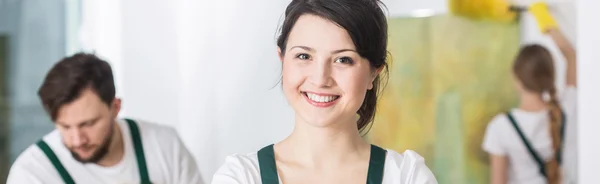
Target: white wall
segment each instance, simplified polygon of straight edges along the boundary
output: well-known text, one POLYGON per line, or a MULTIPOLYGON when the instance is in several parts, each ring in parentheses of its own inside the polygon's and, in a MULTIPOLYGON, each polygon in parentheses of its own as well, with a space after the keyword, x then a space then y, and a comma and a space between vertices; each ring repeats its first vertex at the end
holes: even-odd
POLYGON ((276 85, 280 77, 280 63, 277 56, 275 41, 278 25, 288 1, 251 1, 239 0, 234 2, 224 3, 218 2, 217 7, 217 24, 214 58, 210 63, 216 63, 215 68, 217 73, 212 80, 219 82, 215 85, 217 114, 219 125, 217 137, 222 146, 219 153, 218 162, 222 162, 223 156, 236 152, 251 152, 282 139, 291 132, 293 121, 293 114, 284 97, 280 87, 276 85))
MULTIPOLYGON (((122 32, 122 23, 121 4, 119 0, 81 0, 80 4, 81 8, 81 13, 79 33, 76 37, 79 37, 79 43, 73 43, 70 45, 82 47, 80 49, 90 52, 94 52, 110 63, 112 68, 115 79, 116 90, 117 96, 123 96, 124 90, 123 86, 122 55, 122 42, 121 38, 122 32)), ((78 50, 71 50, 67 52, 75 52, 78 50)))
MULTIPOLYGON (((255 151, 261 147, 284 138, 292 129, 293 112, 287 104, 279 85, 275 86, 279 78, 281 66, 276 56, 276 31, 288 1, 272 0, 249 1, 243 0, 211 1, 185 0, 132 0, 128 1, 108 0, 85 0, 83 4, 83 24, 82 45, 89 50, 93 50, 110 61, 117 77, 118 95, 124 99, 124 116, 146 119, 177 128, 184 142, 196 158, 207 182, 227 155, 234 153, 245 153, 255 151)), ((391 16, 403 16, 410 15, 421 9, 430 9, 437 13, 447 13, 447 0, 384 0, 391 16)), ((530 21, 529 27, 522 30, 529 35, 538 31, 530 21)), ((540 40, 534 36, 530 40, 540 40)))
POLYGON ((209 178, 224 160, 225 156, 235 153, 248 153, 281 139, 292 129, 292 111, 287 105, 281 92, 278 87, 271 89, 278 82, 280 65, 276 56, 275 35, 279 20, 287 1, 272 2, 241 1, 212 1, 208 2, 180 1, 179 38, 179 57, 181 85, 180 107, 180 132, 183 138, 194 145, 189 145, 202 165, 204 176, 209 178))
POLYGON ((600 25, 597 20, 600 15, 600 11, 597 10, 600 5, 600 1, 588 0, 577 0, 577 16, 580 22, 577 26, 578 42, 578 66, 579 100, 579 149, 579 175, 580 183, 597 183, 598 179, 598 166, 600 166, 600 147, 598 143, 600 139, 600 125, 598 122, 598 104, 600 104, 600 86, 598 82, 600 65, 599 59, 600 53, 597 46, 600 41, 600 25))

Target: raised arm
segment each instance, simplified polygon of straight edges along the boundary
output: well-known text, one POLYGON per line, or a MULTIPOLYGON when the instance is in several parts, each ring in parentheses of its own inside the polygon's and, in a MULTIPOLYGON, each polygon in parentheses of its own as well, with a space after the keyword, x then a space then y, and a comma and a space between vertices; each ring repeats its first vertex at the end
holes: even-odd
POLYGON ((572 45, 565 37, 560 30, 556 28, 557 29, 551 29, 546 33, 551 37, 558 47, 564 56, 567 63, 566 78, 567 86, 573 86, 573 87, 577 86, 577 82, 576 55, 576 51, 572 45))
POLYGON ((529 8, 530 13, 536 18, 538 26, 541 32, 547 34, 551 37, 562 53, 567 63, 567 86, 576 86, 577 82, 576 57, 576 52, 574 48, 570 42, 566 38, 560 30, 556 22, 548 10, 547 5, 543 2, 539 2, 532 4, 529 8))

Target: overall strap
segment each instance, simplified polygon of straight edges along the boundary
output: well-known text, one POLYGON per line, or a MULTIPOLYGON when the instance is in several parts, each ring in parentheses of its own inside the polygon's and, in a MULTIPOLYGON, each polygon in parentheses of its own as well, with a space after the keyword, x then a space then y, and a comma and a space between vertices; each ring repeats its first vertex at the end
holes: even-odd
POLYGON ((36 144, 44 153, 58 172, 63 180, 66 184, 76 184, 70 175, 61 163, 57 156, 55 154, 52 150, 43 140, 39 140, 36 144))
POLYGON ((381 184, 383 181, 385 162, 387 152, 386 150, 374 145, 371 145, 371 150, 369 164, 367 179, 367 184, 381 184))
POLYGON ((143 146, 139 129, 135 121, 130 119, 125 119, 129 127, 132 138, 135 151, 135 155, 136 155, 139 173, 141 181, 142 184, 150 184, 151 182, 148 173, 148 171, 145 158, 143 146))
POLYGON ((566 115, 563 110, 561 110, 561 114, 562 116, 561 120, 562 122, 560 131, 561 143, 561 144, 557 152, 556 151, 556 156, 558 164, 561 164, 562 162, 562 149, 565 141, 564 140, 565 129, 566 119, 566 115))
MULTIPOLYGON (((260 168, 261 180, 263 184, 279 184, 277 169, 274 154, 273 144, 260 149, 257 154, 260 168)), ((375 145, 371 145, 371 152, 369 164, 367 180, 367 184, 381 184, 383 180, 385 161, 387 151, 375 145)))
POLYGON ((262 184, 279 184, 279 181, 274 153, 274 151, 273 144, 270 145, 265 147, 258 151, 257 155, 258 157, 260 171, 262 184))
POLYGON ((544 177, 548 177, 546 176, 545 167, 545 163, 533 148, 529 142, 526 138, 521 130, 517 124, 516 121, 510 112, 506 113, 506 114, 509 120, 517 132, 522 141, 525 145, 530 154, 534 159, 538 165, 538 166, 540 170, 539 171, 544 177))

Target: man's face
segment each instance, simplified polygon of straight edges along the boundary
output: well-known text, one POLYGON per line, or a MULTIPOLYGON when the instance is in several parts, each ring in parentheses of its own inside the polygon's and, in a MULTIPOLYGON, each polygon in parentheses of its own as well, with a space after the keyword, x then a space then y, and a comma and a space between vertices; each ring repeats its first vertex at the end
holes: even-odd
POLYGON ((114 99, 110 106, 104 104, 95 92, 88 88, 83 90, 78 98, 72 102, 64 105, 58 110, 57 117, 55 122, 56 128, 60 131, 64 144, 70 151, 75 159, 83 163, 94 163, 99 161, 108 153, 110 144, 114 131, 114 126, 116 126, 115 119, 120 109, 120 99, 114 99))

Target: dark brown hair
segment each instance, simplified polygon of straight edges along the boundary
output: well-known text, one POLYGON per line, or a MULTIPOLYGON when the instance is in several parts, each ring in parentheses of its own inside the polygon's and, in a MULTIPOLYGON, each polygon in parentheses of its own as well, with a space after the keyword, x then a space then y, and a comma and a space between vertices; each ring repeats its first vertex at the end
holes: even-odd
POLYGON ((388 38, 387 31, 388 29, 386 17, 382 8, 383 3, 378 0, 293 0, 287 7, 285 13, 285 19, 281 28, 281 33, 277 40, 277 45, 280 49, 282 55, 284 55, 289 34, 299 17, 306 14, 310 14, 322 17, 331 21, 347 31, 353 41, 359 55, 369 61, 372 68, 377 69, 384 67, 385 70, 380 75, 375 78, 372 89, 367 91, 364 101, 357 113, 361 116, 357 122, 358 128, 361 132, 374 118, 376 110, 377 99, 387 78, 387 42, 388 38))
POLYGON ((115 89, 113 76, 111 66, 105 61, 100 59, 96 56, 92 54, 78 53, 72 56, 64 58, 53 66, 46 76, 38 92, 42 105, 53 121, 56 121, 57 112, 62 106, 71 102, 78 98, 81 92, 85 89, 90 89, 97 94, 104 103, 110 106, 115 97, 115 89))
MULTIPOLYGON (((548 93, 550 97, 548 104, 550 108, 549 116, 550 118, 550 133, 552 140, 552 145, 556 154, 560 149, 561 143, 560 128, 562 125, 562 115, 560 106, 557 99, 555 83, 555 70, 553 58, 547 49, 539 45, 528 45, 521 49, 517 57, 513 66, 514 73, 525 89, 531 92, 537 93, 541 95, 544 93, 548 93)), ((560 180, 559 171, 559 165, 556 158, 545 164, 546 174, 548 179, 548 183, 555 183, 560 180)))

